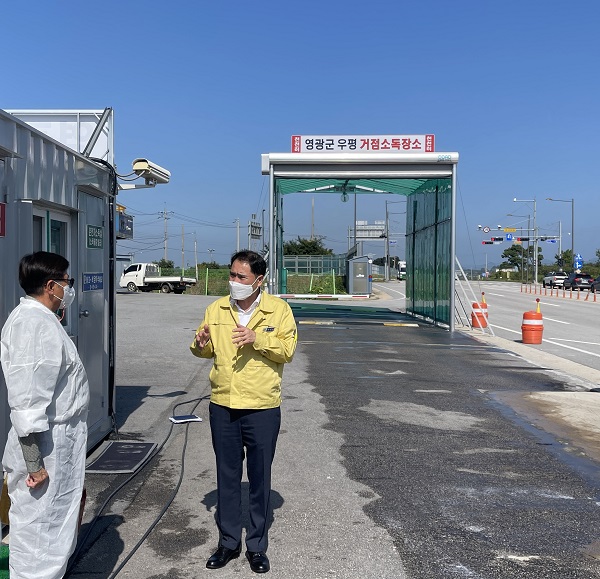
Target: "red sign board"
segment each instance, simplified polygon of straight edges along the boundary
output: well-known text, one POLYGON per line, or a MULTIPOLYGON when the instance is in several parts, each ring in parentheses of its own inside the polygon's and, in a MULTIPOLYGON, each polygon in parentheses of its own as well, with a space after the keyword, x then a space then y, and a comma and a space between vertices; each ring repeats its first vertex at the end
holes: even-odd
POLYGON ((0 237, 4 237, 5 236, 6 226, 6 204, 4 203, 0 203, 0 237))

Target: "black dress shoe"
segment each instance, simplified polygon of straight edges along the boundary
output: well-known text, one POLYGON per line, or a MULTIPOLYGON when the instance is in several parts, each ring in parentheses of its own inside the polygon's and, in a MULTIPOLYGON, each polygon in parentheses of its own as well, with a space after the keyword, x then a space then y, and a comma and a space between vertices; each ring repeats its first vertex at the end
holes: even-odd
POLYGON ((239 545, 234 549, 230 549, 221 545, 220 545, 214 554, 208 559, 206 564, 206 568, 211 569, 218 569, 226 566, 232 559, 236 558, 240 555, 241 551, 241 545, 239 545))
POLYGON ((270 569, 270 565, 269 560, 267 556, 264 552, 256 552, 246 551, 246 556, 250 564, 251 570, 256 573, 267 573, 270 569))

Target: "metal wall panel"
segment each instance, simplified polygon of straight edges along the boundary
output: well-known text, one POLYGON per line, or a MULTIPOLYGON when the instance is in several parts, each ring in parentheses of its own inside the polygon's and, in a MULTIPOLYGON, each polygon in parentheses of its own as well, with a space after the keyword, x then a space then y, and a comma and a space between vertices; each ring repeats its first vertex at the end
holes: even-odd
POLYGON ((451 267, 453 259, 451 252, 452 187, 450 179, 432 179, 419 188, 409 199, 407 205, 407 230, 406 241, 407 263, 407 311, 444 326, 450 325, 450 298, 452 290, 451 267))

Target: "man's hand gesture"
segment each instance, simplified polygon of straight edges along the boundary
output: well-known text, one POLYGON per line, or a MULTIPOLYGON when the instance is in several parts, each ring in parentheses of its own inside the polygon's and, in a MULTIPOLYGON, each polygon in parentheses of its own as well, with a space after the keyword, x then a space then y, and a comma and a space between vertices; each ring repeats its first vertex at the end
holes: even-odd
POLYGON ((210 339, 210 333, 209 326, 205 325, 203 329, 197 332, 195 337, 197 346, 199 349, 203 349, 206 345, 210 339))

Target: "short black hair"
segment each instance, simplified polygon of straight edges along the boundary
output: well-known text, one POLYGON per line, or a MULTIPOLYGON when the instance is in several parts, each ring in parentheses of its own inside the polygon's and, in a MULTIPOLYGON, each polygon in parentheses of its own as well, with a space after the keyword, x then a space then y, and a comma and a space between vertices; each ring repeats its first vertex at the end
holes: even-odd
POLYGON ((26 255, 20 260, 19 269, 19 281, 20 285, 27 295, 40 295, 45 284, 50 280, 58 280, 63 278, 69 267, 69 261, 59 254, 42 251, 26 255))
POLYGON ((259 254, 250 250, 242 250, 233 254, 231 258, 230 267, 236 261, 238 261, 249 264, 251 272, 256 276, 262 275, 263 276, 266 274, 267 266, 263 257, 259 254))

